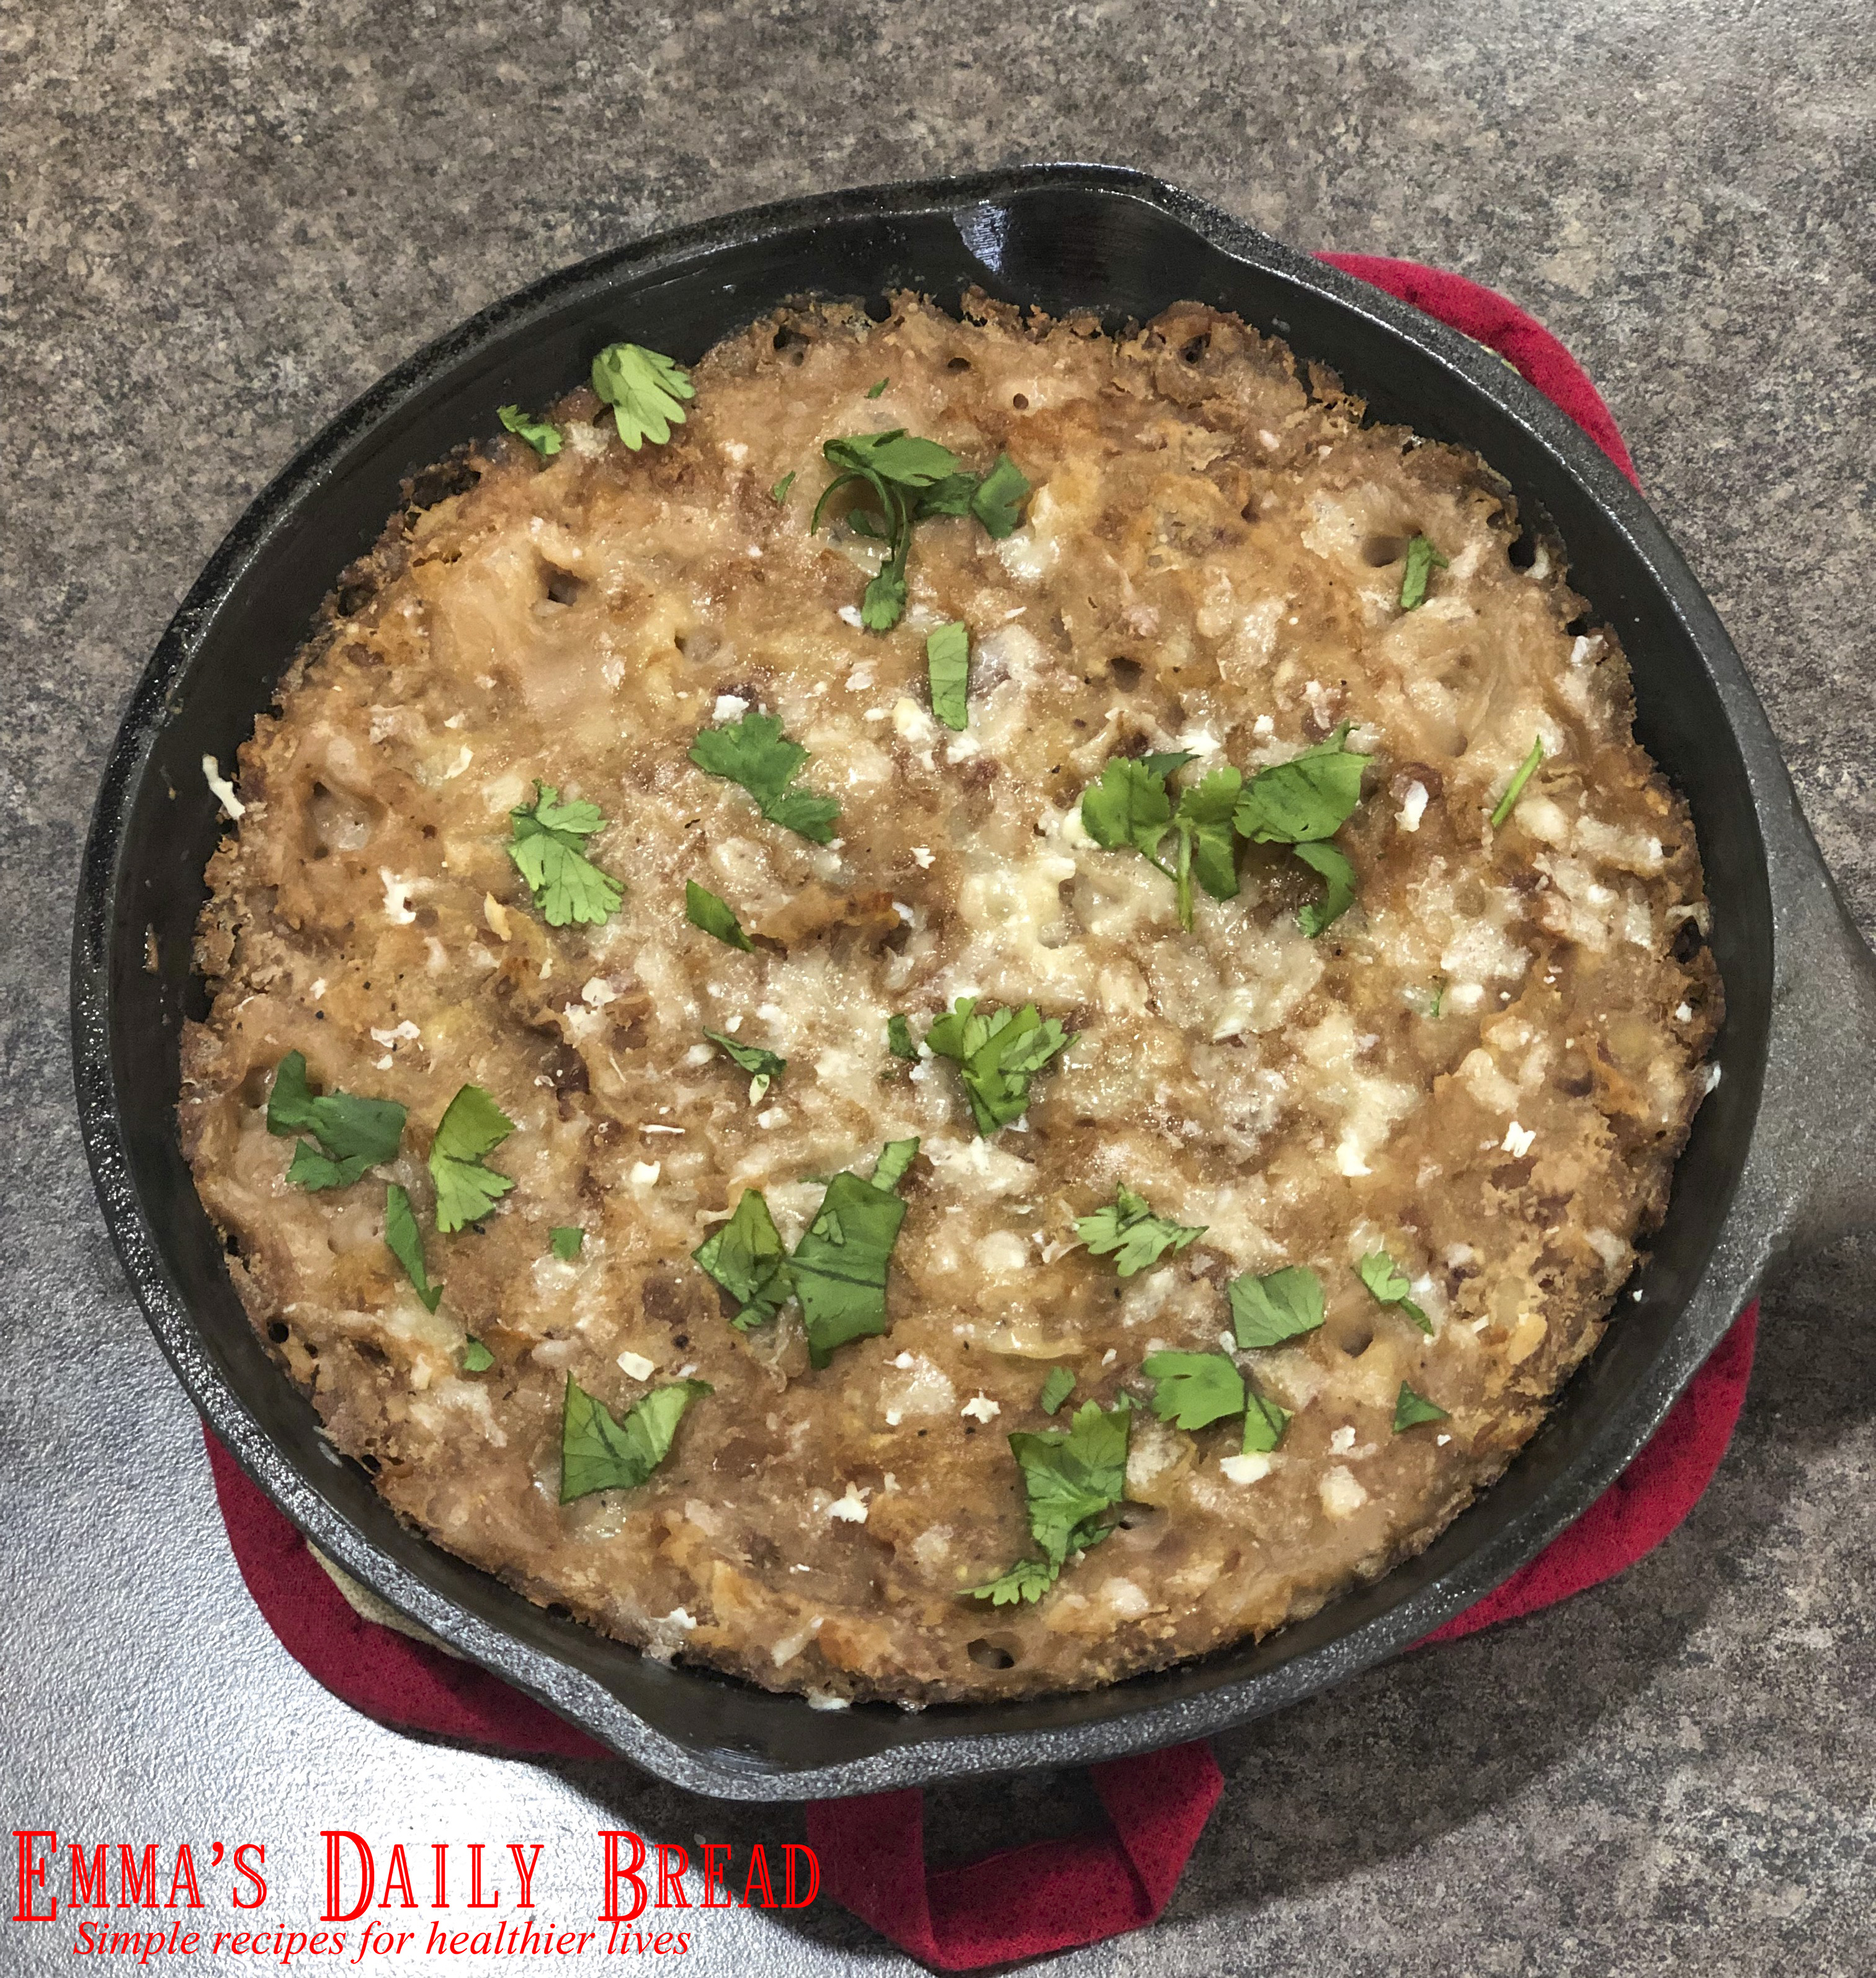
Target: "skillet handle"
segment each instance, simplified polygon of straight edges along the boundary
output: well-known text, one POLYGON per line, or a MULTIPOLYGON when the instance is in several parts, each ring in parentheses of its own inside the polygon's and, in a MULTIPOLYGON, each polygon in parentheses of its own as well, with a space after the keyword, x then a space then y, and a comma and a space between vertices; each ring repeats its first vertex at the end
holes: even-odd
POLYGON ((1780 1254, 1815 1250, 1856 1229, 1876 1226, 1876 958, 1852 921, 1815 845, 1810 858, 1787 857, 1772 871, 1779 966, 1774 987, 1768 1087, 1755 1140, 1768 1155, 1780 1254))

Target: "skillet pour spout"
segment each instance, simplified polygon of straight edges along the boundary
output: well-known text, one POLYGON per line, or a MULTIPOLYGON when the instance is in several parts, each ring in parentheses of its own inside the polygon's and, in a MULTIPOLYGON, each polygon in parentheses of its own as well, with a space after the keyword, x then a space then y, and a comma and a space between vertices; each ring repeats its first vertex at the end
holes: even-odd
POLYGON ((100 796, 86 853, 74 936, 73 1017, 77 1096, 104 1218, 153 1331, 203 1416, 271 1498, 346 1570, 436 1635, 654 1773, 690 1791, 751 1801, 862 1793, 952 1776, 1093 1761, 1183 1742, 1276 1709, 1410 1646, 1508 1576, 1585 1509, 1637 1452, 1781 1251, 1875 1219, 1876 965, 1847 917, 1802 815, 1765 719, 1722 626, 1666 532, 1640 498, 1570 422, 1487 350, 1156 180, 1117 168, 1069 164, 811 197, 658 236, 555 274, 491 307, 413 357, 339 416, 266 489, 215 554, 169 627, 131 698, 100 796), (727 332, 804 292, 872 299, 907 286, 949 302, 973 284, 1019 303, 1141 320, 1183 299, 1229 309, 1338 372, 1378 416, 1477 451, 1567 546, 1574 584, 1631 655, 1640 741, 1689 799, 1701 845, 1729 1011, 1711 1092, 1676 1173, 1667 1216, 1608 1334, 1505 1475, 1414 1560, 1263 1641, 1087 1694, 908 1712, 878 1705, 832 1713, 694 1669, 664 1665, 541 1608, 402 1526, 254 1338, 182 1156, 175 1125, 180 1025, 203 1002, 190 958, 220 815, 202 791, 201 758, 233 759, 340 570, 366 549, 405 478, 495 426, 498 403, 548 404, 583 377, 596 349, 628 338, 693 360, 727 332))

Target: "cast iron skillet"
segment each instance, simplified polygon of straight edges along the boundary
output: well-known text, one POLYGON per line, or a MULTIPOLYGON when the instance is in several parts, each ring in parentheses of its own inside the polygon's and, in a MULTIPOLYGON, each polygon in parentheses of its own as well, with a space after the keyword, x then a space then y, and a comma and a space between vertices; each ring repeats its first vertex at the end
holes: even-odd
POLYGON ((188 594, 136 690, 108 767, 85 855, 74 941, 76 1082, 86 1143, 105 1219, 153 1329, 198 1408, 264 1490, 325 1551, 414 1619, 650 1771, 698 1792, 753 1801, 851 1794, 959 1775, 1098 1760, 1184 1740, 1277 1708, 1411 1645, 1508 1576, 1584 1509, 1636 1452, 1785 1245, 1821 1239, 1876 1206, 1855 1176, 1876 1162, 1864 1085, 1876 1051, 1876 968, 1838 902, 1740 663, 1709 602, 1649 510, 1577 428, 1491 354, 1421 315, 1143 175, 1070 164, 812 197, 713 221, 600 256, 500 302, 402 366, 316 437, 252 505, 188 594), (337 573, 372 541, 405 476, 496 426, 497 404, 542 405, 581 379, 596 349, 623 336, 693 360, 727 331, 804 291, 874 298, 904 284, 948 300, 969 283, 1052 311, 1090 306, 1116 323, 1190 298, 1230 309, 1335 369, 1379 416, 1478 450, 1569 546, 1573 582, 1620 637, 1634 667, 1640 739, 1690 800, 1715 908, 1712 943, 1727 994, 1721 1081, 1699 1114, 1663 1229, 1606 1339, 1507 1475, 1415 1561, 1264 1642, 1084 1695, 905 1712, 875 1705, 832 1713, 684 1666, 666 1667, 537 1606, 401 1526, 360 1468, 337 1456, 250 1329, 180 1154, 175 1123, 180 1023, 203 1005, 189 959, 206 863, 223 827, 199 766, 206 752, 230 765, 337 573))

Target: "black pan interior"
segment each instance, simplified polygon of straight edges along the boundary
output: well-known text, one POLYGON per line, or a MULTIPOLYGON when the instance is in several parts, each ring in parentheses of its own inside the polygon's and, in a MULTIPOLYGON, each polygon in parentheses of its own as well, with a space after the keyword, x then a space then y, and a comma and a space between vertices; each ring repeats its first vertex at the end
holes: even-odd
POLYGON ((1060 167, 946 187, 841 196, 715 225, 568 271, 495 308, 403 367, 315 442, 250 511, 184 606, 133 702, 94 829, 76 951, 81 1096, 107 1212, 161 1339, 197 1400, 274 1495, 394 1596, 418 1582, 479 1621, 478 1653, 664 1772, 716 1791, 769 1797, 790 1777, 918 1747, 925 1772, 1032 1762, 1166 1741, 1223 1718, 1274 1707, 1406 1642, 1500 1577, 1578 1511, 1611 1472, 1612 1420, 1633 1444, 1712 1342, 1689 1338, 1686 1308, 1719 1232, 1750 1136, 1765 1063, 1772 929, 1759 821, 1714 670, 1737 663, 1677 557, 1606 470, 1492 356, 1133 174, 1060 167), (1568 544, 1575 584, 1624 642, 1635 672, 1641 739, 1691 800, 1716 909, 1713 944, 1729 1000, 1722 1083, 1699 1116, 1666 1226, 1620 1322, 1505 1480, 1417 1561, 1264 1643, 1087 1696, 906 1714, 880 1706, 830 1714, 690 1669, 664 1668, 525 1601, 399 1526, 362 1474, 320 1440, 312 1410, 269 1361, 250 1329, 180 1153, 174 1125, 180 1020, 201 1004, 188 959, 205 864, 220 829, 200 766, 206 752, 229 764, 339 571, 372 541, 405 476, 495 427, 498 403, 543 404, 582 378, 596 348, 625 336, 688 359, 784 298, 809 292, 876 299, 902 285, 951 301, 969 284, 1054 312, 1091 306, 1117 324, 1189 297, 1229 308, 1336 369, 1380 417, 1477 448, 1568 544))

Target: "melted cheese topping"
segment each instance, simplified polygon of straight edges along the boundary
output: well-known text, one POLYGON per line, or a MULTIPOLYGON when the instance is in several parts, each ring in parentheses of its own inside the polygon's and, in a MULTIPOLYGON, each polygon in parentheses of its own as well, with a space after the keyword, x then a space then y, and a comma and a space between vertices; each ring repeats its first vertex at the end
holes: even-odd
POLYGON ((287 1366, 399 1510, 459 1553, 627 1639, 830 1700, 1001 1694, 1090 1685, 1270 1629, 1426 1541, 1517 1447, 1594 1337, 1665 1193, 1720 1009, 1687 815, 1632 739, 1626 668, 1612 640, 1567 631, 1580 610, 1552 554, 1518 569, 1509 498, 1476 458, 1360 422, 1360 407, 1229 319, 1187 306, 1126 342, 977 305, 962 323, 906 299, 885 324, 834 309, 766 321, 699 366, 690 420, 667 447, 626 453, 586 393, 558 408, 569 444, 546 463, 515 441, 468 457, 452 496, 399 520, 241 755, 240 832, 216 858, 200 956, 216 1000, 187 1044, 184 1130, 204 1202, 239 1244, 237 1282, 287 1366), (1236 899, 1200 898, 1189 934, 1160 872, 1087 836, 1078 799, 1113 753, 1176 748, 1251 772, 1347 722, 1371 756, 1362 806, 1338 838, 1358 873, 1359 905, 1313 941, 1296 921, 1318 882, 1280 846, 1249 849, 1236 899), (796 1318, 738 1333, 689 1254, 754 1187, 792 1244, 817 1210, 824 1176, 914 1134, 922 1141, 889 1282, 890 1330, 810 1368, 796 1318), (827 438, 903 425, 984 468, 1006 448, 1036 485, 1023 527, 1000 543, 962 518, 918 526, 904 624, 872 636, 855 608, 878 551, 842 524, 809 534, 827 438), (1008 1431, 1049 1429, 1037 1399, 1049 1364, 1076 1374, 1076 1400, 1136 1398, 1126 1524, 1035 1606, 991 1609, 960 1594, 1032 1550, 1008 1431), (1153 1420, 1140 1362, 1156 1345, 1219 1351, 1229 1277, 1308 1264, 1328 1295, 1321 1331, 1239 1364, 1295 1416, 1279 1451, 1244 1456, 1232 1424, 1189 1434, 1153 1420), (1077 1035, 1014 1126, 978 1138, 951 1063, 889 1054, 888 1018, 927 1024, 961 995, 1054 1015, 1077 1035), (399 1161, 356 1188, 312 1196, 285 1182, 291 1146, 265 1130, 269 1077, 292 1048, 323 1084, 399 1099, 411 1112, 399 1161), (648 1484, 558 1504, 560 1401, 569 1374, 620 1414, 655 1383, 694 1374, 711 1383, 648 1484), (588 852, 627 891, 604 926, 548 928, 508 856, 508 814, 543 779, 607 817, 588 852), (800 780, 842 807, 827 847, 782 832, 686 759, 699 729, 766 709, 812 755, 800 780), (436 1236, 424 1154, 445 1104, 473 1080, 518 1123, 492 1161, 515 1182, 479 1233, 436 1236), (1127 1280, 1073 1229, 1123 1182, 1202 1239, 1127 1280), (949 619, 972 630, 969 729, 935 723, 924 685, 924 635, 949 619), (383 1245, 383 1179, 410 1191, 444 1301, 426 1312, 383 1245), (1432 1335, 1371 1299, 1353 1267, 1384 1247, 1407 1275, 1432 1335), (722 895, 756 943, 738 953, 687 923, 687 880, 722 895), (763 1093, 701 1038, 707 1027, 788 1059, 763 1093), (1399 609, 1402 555, 1422 533, 1448 557, 1419 610, 1399 609), (1439 1432, 1391 1433, 1401 1381, 1448 1410, 1439 1432), (1537 736, 1545 761, 1504 826, 1489 813, 1537 736), (587 1232, 575 1262, 548 1254, 559 1224, 587 1232), (468 1335, 497 1364, 463 1374, 468 1335))

